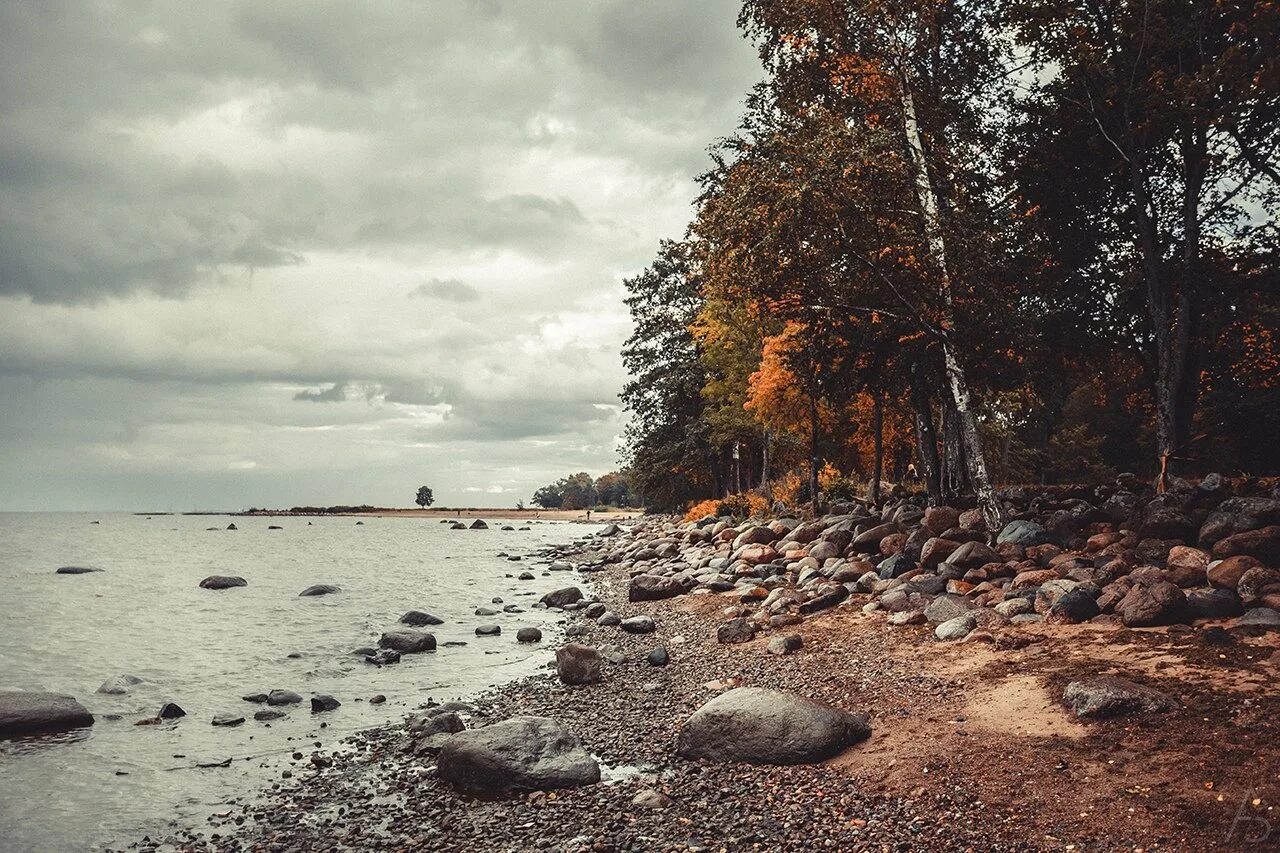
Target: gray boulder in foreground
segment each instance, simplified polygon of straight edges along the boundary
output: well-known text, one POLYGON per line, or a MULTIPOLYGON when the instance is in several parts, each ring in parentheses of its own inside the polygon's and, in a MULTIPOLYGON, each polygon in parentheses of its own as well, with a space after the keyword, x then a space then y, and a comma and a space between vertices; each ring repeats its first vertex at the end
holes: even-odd
POLYGON ((462 791, 473 793, 485 793, 512 790, 550 790, 596 783, 601 779, 599 765, 583 747, 577 737, 560 722, 544 717, 516 717, 481 728, 459 732, 446 739, 438 757, 438 775, 462 791))
POLYGON ((41 732, 58 731, 94 725, 94 716, 73 697, 61 694, 42 692, 0 691, 0 737, 6 737, 41 732))
POLYGON ((1168 711, 1175 707, 1175 703, 1168 695, 1156 690, 1116 676, 1098 676, 1069 683, 1064 693, 1064 702, 1080 718, 1105 718, 1137 713, 1152 713, 1168 711))
POLYGON ((871 730, 865 715, 850 713, 789 692, 762 688, 746 687, 729 690, 700 707, 684 724, 679 734, 678 753, 688 759, 702 758, 720 762, 743 762, 759 764, 801 764, 824 760, 869 737, 871 730))

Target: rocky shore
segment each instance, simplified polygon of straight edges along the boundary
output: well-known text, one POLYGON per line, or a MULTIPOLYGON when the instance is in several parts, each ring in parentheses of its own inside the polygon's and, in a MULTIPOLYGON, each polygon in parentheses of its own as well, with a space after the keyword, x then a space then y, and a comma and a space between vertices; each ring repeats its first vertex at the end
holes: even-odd
POLYGON ((927 508, 903 498, 874 510, 855 502, 817 520, 777 519, 764 523, 710 518, 688 523, 653 518, 540 556, 573 561, 583 577, 543 602, 564 612, 567 640, 546 672, 470 702, 427 708, 404 724, 365 732, 334 751, 304 755, 266 795, 164 845, 196 850, 793 850, 800 846, 844 850, 1234 849, 1268 843, 1280 790, 1280 702, 1277 698, 1280 502, 1270 493, 1237 494, 1221 479, 1153 496, 1124 481, 1104 489, 1005 493, 1010 522, 1000 531, 985 531, 977 513, 962 507, 927 508))

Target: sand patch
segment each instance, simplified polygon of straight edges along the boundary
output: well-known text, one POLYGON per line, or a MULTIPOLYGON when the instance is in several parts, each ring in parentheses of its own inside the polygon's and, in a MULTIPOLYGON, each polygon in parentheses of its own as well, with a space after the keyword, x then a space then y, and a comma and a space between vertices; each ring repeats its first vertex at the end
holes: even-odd
POLYGON ((1086 726, 1072 720, 1068 713, 1034 675, 1015 675, 979 692, 970 699, 962 714, 972 727, 1010 735, 1039 738, 1056 736, 1073 739, 1084 738, 1087 734, 1086 726))

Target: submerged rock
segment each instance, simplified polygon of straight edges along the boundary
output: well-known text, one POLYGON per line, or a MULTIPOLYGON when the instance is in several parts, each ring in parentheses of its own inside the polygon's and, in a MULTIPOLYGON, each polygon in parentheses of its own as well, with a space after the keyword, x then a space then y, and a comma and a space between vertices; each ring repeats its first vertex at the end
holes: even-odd
POLYGON ((426 632, 406 630, 394 630, 383 633, 379 641, 379 648, 393 650, 402 654, 409 653, 420 653, 436 650, 436 639, 434 635, 426 632))
POLYGON ((110 695, 123 695, 128 693, 130 688, 138 684, 142 683, 142 679, 131 675, 119 675, 105 681, 100 685, 96 692, 101 694, 110 695))
POLYGON ((596 783, 601 779, 599 765, 582 746, 578 738, 563 724, 546 717, 517 717, 484 727, 454 734, 444 743, 438 758, 438 775, 460 790, 472 793, 488 793, 512 790, 550 790, 596 783))
POLYGON ((301 695, 293 691, 281 689, 271 690, 266 699, 268 705, 275 706, 294 704, 300 703, 303 700, 301 695))
POLYGON ((75 575, 102 572, 103 570, 95 567, 75 566, 65 566, 57 568, 55 574, 66 575, 75 575))
POLYGON ((219 590, 247 586, 247 582, 244 578, 236 576, 215 576, 208 576, 199 583, 200 588, 215 590, 219 590))
POLYGON ((407 612, 400 618, 399 623, 415 627, 433 626, 443 624, 444 620, 424 611, 411 610, 407 612))
POLYGON ((299 597, 304 597, 321 596, 336 593, 341 591, 340 587, 334 585, 322 584, 316 584, 308 587, 299 593, 299 597))
POLYGON ((332 711, 337 709, 341 704, 335 697, 325 694, 316 694, 311 699, 311 709, 312 713, 319 713, 332 711))
POLYGON ((94 725, 94 716, 72 696, 45 692, 0 691, 0 737, 4 737, 50 731, 59 731, 94 725))
POLYGON ((871 731, 865 715, 850 713, 789 692, 753 687, 731 689, 703 705, 682 726, 678 741, 678 753, 685 758, 765 764, 795 764, 821 761, 868 737, 871 731))

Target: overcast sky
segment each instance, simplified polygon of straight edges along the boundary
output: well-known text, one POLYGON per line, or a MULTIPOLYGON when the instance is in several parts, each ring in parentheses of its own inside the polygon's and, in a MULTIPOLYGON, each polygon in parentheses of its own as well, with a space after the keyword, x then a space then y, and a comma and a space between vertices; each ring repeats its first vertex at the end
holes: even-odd
POLYGON ((430 484, 443 504, 509 506, 560 474, 613 470, 623 423, 617 395, 624 378, 618 351, 629 330, 620 280, 645 266, 660 238, 681 235, 710 141, 733 130, 747 89, 760 76, 754 52, 735 29, 737 0, 359 0, 166 3, 118 0, 43 0, 0 7, 0 510, 233 508, 350 502, 408 505, 418 485, 430 484))

